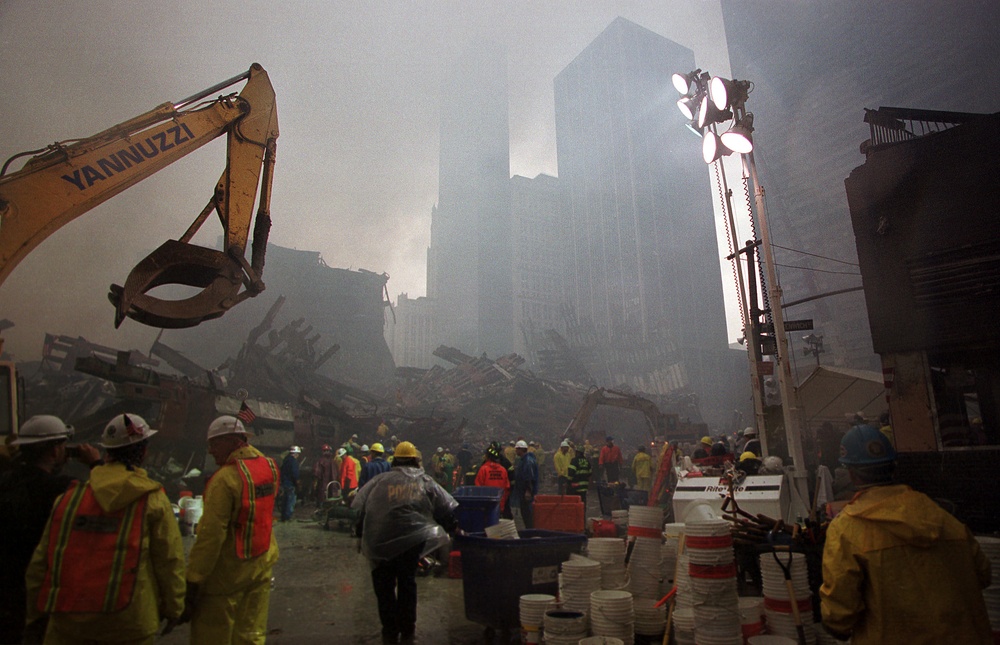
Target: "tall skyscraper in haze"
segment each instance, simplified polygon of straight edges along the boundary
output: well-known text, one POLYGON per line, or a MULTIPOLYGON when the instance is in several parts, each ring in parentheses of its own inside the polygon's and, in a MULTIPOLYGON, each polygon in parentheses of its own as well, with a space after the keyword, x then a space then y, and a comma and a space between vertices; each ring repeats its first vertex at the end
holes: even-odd
POLYGON ((728 343, 719 258, 706 166, 701 161, 700 140, 678 125, 671 73, 695 69, 694 52, 623 18, 618 18, 555 78, 555 107, 559 174, 570 222, 566 232, 573 240, 568 294, 579 319, 592 322, 602 342, 629 348, 639 345, 671 347, 683 358, 690 387, 701 396, 706 405, 714 405, 722 391, 711 370, 726 359, 728 343))
POLYGON ((431 245, 428 251, 428 295, 433 301, 438 339, 467 353, 495 356, 513 351, 513 318, 511 256, 509 136, 506 55, 502 48, 484 46, 466 52, 446 76, 442 88, 438 203, 432 212, 431 245))

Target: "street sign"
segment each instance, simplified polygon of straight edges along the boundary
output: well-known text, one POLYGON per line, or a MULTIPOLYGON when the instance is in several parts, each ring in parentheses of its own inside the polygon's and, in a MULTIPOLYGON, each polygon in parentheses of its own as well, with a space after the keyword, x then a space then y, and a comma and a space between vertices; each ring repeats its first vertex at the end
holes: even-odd
MULTIPOLYGON (((802 320, 784 320, 784 328, 786 332, 810 330, 814 328, 812 319, 806 319, 802 320)), ((769 334, 774 332, 774 328, 773 323, 760 323, 759 328, 760 332, 769 334)))
POLYGON ((776 339, 768 337, 762 337, 761 342, 761 355, 777 355, 777 344, 776 339))
POLYGON ((774 376, 774 362, 770 361, 758 361, 758 374, 761 376, 774 376))

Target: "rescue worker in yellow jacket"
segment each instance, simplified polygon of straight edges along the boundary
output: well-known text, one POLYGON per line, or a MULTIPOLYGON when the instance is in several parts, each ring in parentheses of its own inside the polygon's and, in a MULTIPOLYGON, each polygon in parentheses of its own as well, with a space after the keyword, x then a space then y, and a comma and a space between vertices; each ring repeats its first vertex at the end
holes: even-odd
POLYGON ((569 477, 568 470, 569 464, 575 455, 568 440, 565 439, 561 442, 559 450, 554 453, 553 458, 553 464, 557 477, 558 495, 567 495, 569 477))
POLYGON ((853 645, 884 645, 926 643, 992 643, 991 630, 981 589, 990 585, 990 565, 969 529, 925 495, 906 486, 892 484, 896 452, 886 436, 872 425, 855 425, 842 438, 840 462, 847 467, 858 494, 829 524, 823 556, 823 582, 820 592, 822 619, 827 631, 841 638, 850 637, 853 645))
POLYGON ((633 459, 632 468, 636 481, 636 489, 646 491, 650 491, 651 487, 652 467, 652 459, 644 445, 639 445, 637 453, 633 459))
POLYGON ((211 423, 208 430, 208 450, 220 468, 208 482, 204 497, 204 509, 198 528, 197 538, 189 554, 186 607, 182 620, 191 619, 191 641, 192 645, 263 644, 266 636, 272 568, 278 557, 278 547, 272 532, 274 502, 278 480, 276 463, 248 444, 244 425, 234 416, 221 416, 211 423))
POLYGON ((107 450, 106 464, 93 468, 88 484, 74 483, 55 503, 47 525, 26 574, 29 624, 44 614, 50 615, 44 643, 57 644, 105 642, 152 644, 163 619, 171 626, 178 620, 184 605, 184 554, 180 533, 171 505, 160 484, 148 478, 141 465, 145 459, 149 437, 156 433, 139 415, 120 414, 105 427, 100 445, 107 450))

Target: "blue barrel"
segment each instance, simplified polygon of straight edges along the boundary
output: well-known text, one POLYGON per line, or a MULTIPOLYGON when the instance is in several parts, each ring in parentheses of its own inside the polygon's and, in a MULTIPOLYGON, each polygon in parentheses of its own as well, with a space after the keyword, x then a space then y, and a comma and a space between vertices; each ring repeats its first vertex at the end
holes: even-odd
POLYGON ((499 523, 500 515, 500 505, 504 492, 502 488, 487 486, 465 486, 456 488, 452 495, 459 504, 455 512, 460 528, 467 533, 481 533, 488 527, 499 523))

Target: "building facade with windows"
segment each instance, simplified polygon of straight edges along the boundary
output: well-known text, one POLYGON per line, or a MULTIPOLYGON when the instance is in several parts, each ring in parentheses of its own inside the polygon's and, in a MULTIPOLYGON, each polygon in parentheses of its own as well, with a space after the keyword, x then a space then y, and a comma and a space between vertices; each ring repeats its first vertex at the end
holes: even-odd
MULTIPOLYGON (((701 396, 703 409, 729 405, 717 366, 729 355, 718 246, 710 192, 700 151, 700 140, 678 126, 670 77, 675 71, 695 68, 693 51, 623 18, 617 18, 555 78, 555 107, 559 173, 566 212, 566 233, 572 241, 567 269, 567 296, 580 323, 593 326, 598 342, 633 355, 641 347, 671 348, 670 357, 659 352, 639 352, 652 360, 648 366, 626 361, 624 369, 637 369, 644 374, 621 374, 620 382, 649 383, 664 366, 682 361, 686 383, 658 379, 676 390, 687 388, 701 396)), ((745 357, 738 364, 745 375, 745 357)))

